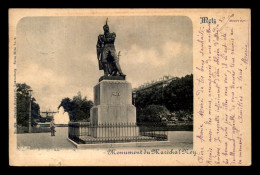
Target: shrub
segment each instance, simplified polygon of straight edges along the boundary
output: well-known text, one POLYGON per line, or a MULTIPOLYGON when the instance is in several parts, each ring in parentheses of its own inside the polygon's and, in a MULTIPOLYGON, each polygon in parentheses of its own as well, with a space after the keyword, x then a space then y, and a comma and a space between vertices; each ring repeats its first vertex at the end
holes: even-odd
POLYGON ((139 111, 139 114, 137 114, 137 120, 139 123, 146 122, 157 122, 157 123, 162 121, 162 117, 165 117, 170 113, 166 107, 161 105, 150 105, 148 106, 142 110, 139 111))

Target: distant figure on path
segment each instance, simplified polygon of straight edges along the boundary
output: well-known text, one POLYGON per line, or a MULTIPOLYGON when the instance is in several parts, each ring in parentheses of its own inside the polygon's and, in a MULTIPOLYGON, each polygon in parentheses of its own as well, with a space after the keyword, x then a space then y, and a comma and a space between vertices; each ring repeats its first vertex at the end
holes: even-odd
POLYGON ((54 120, 53 118, 50 124, 51 132, 51 136, 55 136, 55 131, 56 133, 55 129, 55 125, 54 120))

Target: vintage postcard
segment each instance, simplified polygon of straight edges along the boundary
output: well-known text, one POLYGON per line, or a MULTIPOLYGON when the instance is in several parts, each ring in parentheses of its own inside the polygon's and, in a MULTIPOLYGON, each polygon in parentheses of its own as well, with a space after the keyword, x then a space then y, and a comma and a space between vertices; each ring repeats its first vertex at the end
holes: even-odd
POLYGON ((14 166, 251 166, 251 160, 251 9, 246 9, 9 9, 9 165, 14 166))

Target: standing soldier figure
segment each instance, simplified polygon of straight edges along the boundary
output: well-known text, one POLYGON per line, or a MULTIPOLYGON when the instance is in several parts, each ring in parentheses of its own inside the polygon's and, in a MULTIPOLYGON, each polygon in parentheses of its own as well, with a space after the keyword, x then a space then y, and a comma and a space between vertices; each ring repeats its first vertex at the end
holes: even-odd
POLYGON ((114 64, 117 70, 116 73, 118 70, 120 76, 125 76, 122 71, 119 63, 119 59, 117 56, 114 44, 116 36, 115 32, 111 33, 109 31, 109 27, 107 24, 107 20, 106 23, 103 27, 104 32, 105 33, 98 36, 97 46, 97 55, 99 63, 99 70, 104 70, 104 75, 107 76, 110 74, 110 75, 115 71, 110 69, 114 69, 113 68, 112 64, 114 64), (113 63, 110 63, 108 59, 110 55, 111 56, 113 57, 113 63))

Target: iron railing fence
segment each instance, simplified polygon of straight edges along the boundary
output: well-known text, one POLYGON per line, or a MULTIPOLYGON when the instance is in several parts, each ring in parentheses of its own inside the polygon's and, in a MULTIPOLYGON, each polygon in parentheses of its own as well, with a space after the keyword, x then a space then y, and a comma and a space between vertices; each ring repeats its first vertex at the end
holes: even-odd
POLYGON ((149 122, 145 122, 147 123, 137 123, 137 125, 140 129, 140 133, 142 133, 142 135, 147 136, 145 135, 152 137, 156 137, 156 140, 167 140, 168 138, 168 129, 167 131, 165 123, 149 122))
POLYGON ((168 132, 162 129, 162 125, 154 123, 147 124, 140 124, 136 125, 136 123, 104 123, 96 125, 91 124, 88 122, 69 122, 68 127, 68 137, 72 140, 80 144, 89 143, 87 144, 106 143, 133 142, 156 141, 164 141, 168 139, 168 132))

